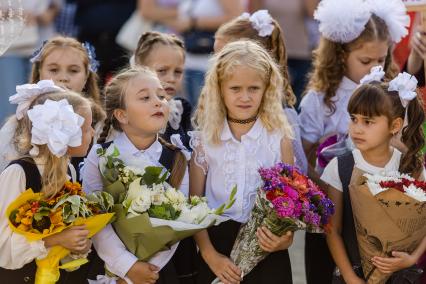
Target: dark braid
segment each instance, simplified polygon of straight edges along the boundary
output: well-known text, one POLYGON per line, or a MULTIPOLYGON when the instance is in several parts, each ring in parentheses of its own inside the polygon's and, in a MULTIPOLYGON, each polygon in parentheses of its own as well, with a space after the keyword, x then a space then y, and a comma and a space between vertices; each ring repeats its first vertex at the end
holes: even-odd
MULTIPOLYGON (((173 165, 172 166, 170 180, 170 185, 174 187, 175 188, 179 188, 181 185, 188 165, 187 162, 186 158, 182 152, 177 150, 173 165)), ((172 144, 163 139, 164 138, 159 137, 159 142, 164 146, 174 151, 176 151, 178 148, 172 144)))

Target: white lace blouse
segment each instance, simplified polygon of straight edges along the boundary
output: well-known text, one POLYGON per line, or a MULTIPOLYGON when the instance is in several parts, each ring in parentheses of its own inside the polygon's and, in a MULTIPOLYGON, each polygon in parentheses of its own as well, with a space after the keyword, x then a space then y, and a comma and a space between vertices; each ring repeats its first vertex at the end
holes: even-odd
POLYGON ((193 131, 189 133, 191 137, 191 145, 195 152, 195 161, 197 166, 201 167, 206 175, 205 195, 211 208, 216 208, 227 201, 233 187, 237 186, 236 202, 224 215, 236 221, 243 223, 247 222, 254 204, 256 195, 257 188, 261 185, 261 179, 258 170, 261 167, 269 167, 282 160, 280 146, 283 135, 277 131, 272 132, 268 132, 259 118, 249 132, 241 137, 241 142, 235 139, 226 120, 224 124, 221 136, 221 143, 218 145, 213 145, 203 142, 200 132, 193 131))

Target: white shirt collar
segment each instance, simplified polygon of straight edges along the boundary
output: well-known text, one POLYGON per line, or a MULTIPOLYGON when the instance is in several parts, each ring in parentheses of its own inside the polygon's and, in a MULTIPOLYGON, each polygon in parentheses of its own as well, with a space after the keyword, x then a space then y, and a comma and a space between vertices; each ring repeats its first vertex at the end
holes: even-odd
POLYGON ((339 86, 339 89, 346 91, 350 91, 351 92, 357 88, 358 86, 359 85, 347 77, 345 76, 344 75, 339 86))
POLYGON ((399 165, 400 163, 401 153, 398 149, 394 148, 393 147, 393 152, 391 158, 383 168, 372 165, 365 160, 360 151, 360 150, 355 148, 353 151, 354 158, 356 166, 362 170, 363 170, 369 173, 378 174, 386 174, 386 172, 389 172, 398 171, 399 165))
MULTIPOLYGON (((244 137, 248 137, 252 139, 256 139, 260 136, 263 124, 262 123, 260 118, 258 118, 252 128, 246 134, 242 135, 242 139, 244 137)), ((235 139, 230 129, 229 124, 227 120, 224 121, 223 129, 221 135, 221 139, 222 141, 226 141, 232 139, 236 140, 235 139)))
POLYGON ((114 140, 114 144, 117 146, 120 151, 120 153, 127 153, 137 157, 141 155, 142 154, 149 156, 153 161, 158 161, 160 158, 162 151, 162 144, 158 141, 158 137, 154 143, 144 150, 140 150, 136 148, 134 144, 132 143, 124 132, 121 132, 114 140))

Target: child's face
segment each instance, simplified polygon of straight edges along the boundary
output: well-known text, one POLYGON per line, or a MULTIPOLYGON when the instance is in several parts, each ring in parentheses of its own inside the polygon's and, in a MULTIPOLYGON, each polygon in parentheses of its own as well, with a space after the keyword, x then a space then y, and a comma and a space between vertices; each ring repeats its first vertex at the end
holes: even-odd
POLYGON ((256 70, 246 66, 236 66, 230 76, 221 83, 221 90, 226 108, 228 113, 228 116, 235 119, 248 119, 257 115, 266 87, 261 77, 256 70))
POLYGON ((359 83, 362 78, 366 75, 370 73, 371 68, 378 65, 384 66, 389 47, 387 41, 374 41, 363 43, 360 48, 358 48, 350 52, 346 61, 346 70, 345 75, 350 79, 356 83, 359 83))
POLYGON ((358 149, 363 152, 373 150, 378 148, 384 145, 388 147, 392 134, 393 133, 397 133, 402 126, 402 119, 395 119, 389 127, 389 121, 387 117, 383 115, 379 116, 369 117, 363 115, 357 114, 351 114, 351 121, 349 125, 349 134, 353 142, 358 149))
POLYGON ((92 113, 90 107, 82 107, 76 112, 84 118, 84 122, 81 128, 82 128, 82 143, 80 146, 76 147, 69 147, 68 150, 68 154, 72 157, 82 157, 86 156, 91 142, 94 135, 94 130, 92 127, 92 113))
POLYGON ((54 48, 51 53, 47 55, 40 69, 40 80, 52 79, 57 85, 79 93, 83 92, 87 79, 86 67, 84 66, 82 56, 79 51, 69 47, 62 48, 54 48))
POLYGON ((167 98, 170 99, 175 96, 176 96, 177 92, 181 90, 182 86, 183 75, 184 65, 184 57, 183 50, 178 47, 174 46, 170 46, 161 44, 156 44, 145 61, 145 65, 157 73, 157 75, 162 83, 167 95, 167 98))
POLYGON ((159 80, 151 76, 144 75, 140 75, 130 80, 126 89, 124 100, 126 108, 125 110, 117 109, 114 111, 114 115, 120 123, 124 131, 131 131, 134 135, 142 134, 149 135, 156 134, 167 125, 169 110, 166 98, 166 93, 159 80))

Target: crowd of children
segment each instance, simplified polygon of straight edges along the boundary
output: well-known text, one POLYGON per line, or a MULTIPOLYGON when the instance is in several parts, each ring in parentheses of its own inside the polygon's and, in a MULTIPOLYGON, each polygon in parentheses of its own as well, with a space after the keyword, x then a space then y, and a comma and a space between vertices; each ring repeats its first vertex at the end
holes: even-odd
MULTIPOLYGON (((0 278, 12 283, 34 283, 35 260, 46 255, 52 246, 62 246, 79 255, 90 254, 91 262, 72 272, 62 270, 59 283, 86 283, 87 279, 120 283, 208 284, 218 277, 224 284, 245 283, 293 283, 288 249, 294 240, 292 231, 278 237, 265 227, 259 228, 253 238, 257 238, 261 248, 270 254, 245 276, 229 257, 239 229, 249 218, 261 180, 258 169, 282 162, 296 166, 319 184, 335 203, 336 208, 330 232, 323 234, 305 233, 306 283, 367 283, 361 267, 348 191, 349 185, 362 173, 376 174, 391 171, 400 171, 421 180, 426 179, 422 151, 425 144, 423 129, 425 115, 421 97, 407 87, 417 84, 415 77, 400 74, 392 58, 393 47, 407 34, 407 16, 401 0, 322 0, 315 13, 321 34, 319 46, 313 53, 313 65, 306 90, 299 109, 295 110, 296 99, 289 82, 285 37, 277 21, 265 10, 242 15, 224 24, 216 31, 214 49, 197 104, 193 106, 181 95, 186 52, 184 42, 175 35, 149 31, 141 35, 136 49, 129 59, 129 66, 111 77, 103 88, 99 87, 95 52, 91 45, 69 37, 60 36, 49 39, 31 56, 32 72, 28 84, 17 86, 17 94, 10 97, 10 102, 17 105, 16 114, 7 119, 0 132, 0 230, 0 278), (170 248, 171 258, 161 253, 154 256, 155 261, 142 261, 129 251, 110 224, 89 240, 85 226, 75 226, 39 241, 30 242, 9 228, 6 207, 28 187, 52 197, 67 179, 80 181, 86 193, 103 189, 97 150, 107 148, 112 142, 116 145, 122 159, 142 160, 154 166, 162 166, 171 172, 169 183, 186 195, 206 196, 210 207, 214 208, 225 202, 234 186, 238 188, 235 204, 225 213, 229 220, 184 240, 170 248), (319 171, 317 158, 323 146, 331 138, 348 145, 344 154, 332 159, 319 171), (37 122, 61 120, 62 111, 74 120, 56 125, 50 129, 36 129, 37 122), (44 110, 40 115, 31 115, 35 108, 44 110)), ((376 256, 370 261, 383 273, 392 275, 386 283, 412 283, 403 274, 419 262, 426 249, 426 236, 413 252, 394 251, 389 257, 376 256)), ((420 281, 420 270, 414 281, 420 281)))

